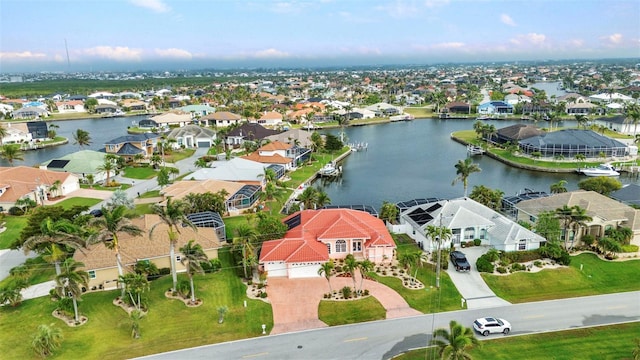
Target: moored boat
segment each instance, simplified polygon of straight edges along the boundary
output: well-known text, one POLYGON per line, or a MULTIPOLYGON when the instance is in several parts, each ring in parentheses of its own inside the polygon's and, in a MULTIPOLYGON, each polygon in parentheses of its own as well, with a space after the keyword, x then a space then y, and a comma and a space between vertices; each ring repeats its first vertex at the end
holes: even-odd
POLYGON ((604 176, 609 177, 618 176, 621 174, 610 164, 601 164, 596 167, 591 167, 578 169, 577 171, 582 174, 593 177, 604 176))
POLYGON ((336 166, 336 165, 333 161, 329 163, 328 163, 324 166, 318 171, 318 175, 322 177, 332 177, 340 175, 342 171, 342 167, 340 166, 336 166))
POLYGON ((472 156, 476 155, 480 155, 484 154, 485 150, 482 147, 470 144, 468 144, 467 147, 467 151, 468 155, 472 156))

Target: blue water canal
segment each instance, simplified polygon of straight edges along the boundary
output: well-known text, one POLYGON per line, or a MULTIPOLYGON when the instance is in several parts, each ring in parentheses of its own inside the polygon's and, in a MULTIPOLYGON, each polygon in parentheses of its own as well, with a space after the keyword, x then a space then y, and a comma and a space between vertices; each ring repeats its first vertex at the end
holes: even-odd
MULTIPOLYGON (((368 142, 368 151, 353 153, 344 160, 342 176, 332 181, 320 180, 314 185, 323 187, 335 205, 364 204, 379 208, 383 201, 395 202, 424 197, 453 198, 463 196, 463 184, 450 185, 455 177, 455 163, 467 156, 465 146, 450 140, 450 133, 460 130, 472 129, 473 120, 459 120, 420 119, 412 121, 346 128, 345 132, 349 142, 368 142)), ((549 185, 563 179, 567 181, 567 189, 577 189, 577 183, 585 177, 574 174, 541 173, 513 168, 485 156, 475 156, 474 161, 478 163, 482 171, 469 176, 469 192, 475 184, 500 189, 508 196, 526 188, 548 192, 549 185)), ((86 148, 97 150, 103 148, 106 141, 126 134, 127 127, 145 117, 124 118, 92 119, 54 122, 59 126, 57 133, 70 139, 69 144, 52 148, 26 152, 23 161, 15 165, 33 165, 80 150, 78 146, 73 144, 72 133, 79 129, 88 130, 92 138, 92 144, 86 148)), ((519 121, 487 121, 499 129, 519 121)), ((637 182, 637 179, 621 176, 622 183, 637 182)), ((560 126, 575 126, 575 122, 567 121, 560 126)), ((332 134, 339 134, 339 129, 331 129, 332 134)), ((0 162, 4 167, 8 164, 0 162)))

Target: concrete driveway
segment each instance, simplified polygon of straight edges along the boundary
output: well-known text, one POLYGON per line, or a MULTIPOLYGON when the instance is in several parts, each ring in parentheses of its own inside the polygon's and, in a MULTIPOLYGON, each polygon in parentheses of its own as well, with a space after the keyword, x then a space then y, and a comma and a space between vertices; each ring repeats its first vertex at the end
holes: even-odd
POLYGON ((476 269, 475 264, 478 258, 490 248, 484 247, 471 247, 469 248, 457 249, 466 255, 467 259, 471 265, 471 272, 457 272, 448 258, 449 266, 447 272, 453 282, 460 293, 466 301, 468 309, 488 308, 509 305, 510 303, 496 296, 484 281, 476 269))
MULTIPOLYGON (((272 305, 274 326, 270 334, 277 334, 326 327, 328 326, 318 319, 318 308, 324 294, 330 292, 326 279, 322 278, 289 279, 285 278, 269 278, 268 283, 268 297, 272 305)), ((385 285, 369 280, 365 280, 363 287, 383 305, 387 312, 386 319, 423 315, 419 311, 412 309, 400 295, 385 285)), ((347 286, 353 286, 352 278, 343 277, 331 277, 331 285, 334 290, 347 286)), ((357 281, 359 286, 359 275, 357 275, 357 281)))

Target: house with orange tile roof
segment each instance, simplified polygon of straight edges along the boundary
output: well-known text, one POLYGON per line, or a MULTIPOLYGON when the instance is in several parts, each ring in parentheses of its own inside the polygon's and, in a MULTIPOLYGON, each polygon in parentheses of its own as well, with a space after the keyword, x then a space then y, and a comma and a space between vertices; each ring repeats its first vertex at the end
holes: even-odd
POLYGON ((55 102, 55 104, 59 113, 83 113, 88 112, 84 106, 84 102, 80 100, 69 100, 67 101, 59 101, 55 102))
POLYGON ((39 204, 43 204, 49 197, 64 196, 80 188, 79 179, 76 175, 69 173, 64 173, 23 166, 18 166, 14 167, 0 167, 0 212, 5 212, 12 207, 15 206, 15 202, 20 199, 29 198, 35 201, 39 204), (57 190, 50 190, 58 180, 60 184, 57 190))
MULTIPOLYGON (((148 261, 154 263, 159 269, 170 268, 169 243, 168 228, 166 224, 162 223, 158 215, 152 214, 146 214, 142 216, 132 219, 132 223, 142 229, 142 235, 134 236, 124 233, 119 235, 120 254, 125 272, 131 272, 138 261, 148 261), (153 238, 149 238, 149 230, 157 224, 153 234, 153 238)), ((116 258, 114 251, 108 248, 103 244, 96 244, 83 251, 76 251, 73 257, 76 261, 84 263, 84 269, 89 275, 88 290, 110 290, 118 287, 118 272, 116 258)), ((209 259, 217 258, 219 249, 221 245, 214 229, 206 227, 199 228, 195 231, 189 227, 181 227, 177 237, 175 260, 177 272, 186 272, 185 268, 180 262, 182 255, 178 250, 186 244, 189 240, 193 240, 202 246, 209 259)))
POLYGON ((319 210, 305 210, 297 212, 284 219, 284 223, 288 226, 288 230, 282 239, 267 241, 262 244, 259 260, 260 267, 267 272, 269 277, 305 278, 312 277, 318 277, 318 270, 322 264, 332 259, 344 259, 348 254, 352 254, 356 259, 367 259, 375 263, 379 263, 394 256, 396 246, 383 221, 363 211, 347 209, 323 209, 319 210))

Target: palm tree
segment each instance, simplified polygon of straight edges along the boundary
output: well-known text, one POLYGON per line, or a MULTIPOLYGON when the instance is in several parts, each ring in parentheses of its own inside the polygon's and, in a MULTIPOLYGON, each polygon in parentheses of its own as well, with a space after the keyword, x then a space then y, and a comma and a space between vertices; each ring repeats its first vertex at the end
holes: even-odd
POLYGON ((196 226, 186 217, 185 212, 186 203, 178 200, 174 202, 170 197, 167 201, 165 206, 161 206, 157 204, 151 205, 151 210, 160 217, 160 222, 152 226, 149 231, 149 237, 151 238, 158 225, 163 224, 168 226, 168 233, 170 245, 170 263, 173 283, 172 284, 172 292, 175 292, 177 287, 177 277, 175 259, 175 246, 177 242, 178 235, 182 226, 189 226, 193 231, 197 231, 196 226))
POLYGON ((57 327, 52 324, 50 325, 39 325, 36 333, 32 335, 31 346, 36 354, 43 358, 53 354, 53 352, 59 348, 63 339, 62 331, 57 327))
POLYGON ((343 269, 346 272, 350 274, 353 282, 353 288, 355 292, 357 289, 356 285, 355 272, 357 268, 358 270, 358 263, 354 256, 352 254, 348 254, 345 259, 343 269))
POLYGON ((556 216, 563 224, 564 236, 565 247, 567 247, 567 240, 569 236, 569 230, 571 222, 571 216, 573 212, 573 208, 568 206, 569 205, 565 205, 561 208, 557 208, 555 211, 556 216))
POLYGON ((464 196, 467 197, 468 177, 473 173, 482 171, 477 163, 473 163, 471 158, 467 158, 464 160, 459 160, 457 164, 455 165, 457 177, 453 180, 452 185, 453 186, 460 180, 463 184, 464 192, 464 196))
POLYGON ((68 255, 67 248, 78 249, 86 247, 86 242, 80 234, 80 229, 66 219, 62 219, 54 222, 51 218, 46 218, 40 225, 40 234, 29 237, 22 245, 23 250, 26 254, 30 251, 34 251, 44 253, 45 260, 54 264, 57 276, 61 274, 60 264, 68 255))
POLYGON ((57 196, 61 186, 61 181, 59 180, 57 180, 53 182, 53 184, 49 187, 49 191, 57 196))
POLYGON ((331 200, 326 192, 322 190, 318 189, 316 194, 315 201, 315 205, 320 208, 326 205, 331 204, 331 200))
POLYGON ((433 241, 434 239, 437 243, 437 255, 436 278, 436 288, 440 289, 440 282, 441 260, 441 246, 442 242, 447 241, 452 237, 452 232, 449 228, 442 226, 428 225, 426 229, 426 235, 433 241))
POLYGON ((178 250, 184 255, 181 259, 181 264, 185 265, 190 282, 191 296, 191 303, 195 305, 196 301, 195 292, 193 279, 193 275, 197 273, 203 274, 204 272, 200 263, 209 260, 201 245, 196 243, 194 245, 194 240, 190 240, 190 241, 178 250))
POLYGON ((577 114, 576 113, 575 118, 576 121, 579 129, 581 125, 586 131, 588 121, 589 121, 588 117, 582 114, 577 114))
POLYGON ((74 145, 78 145, 81 149, 85 146, 86 146, 90 145, 92 141, 89 132, 81 129, 77 129, 75 133, 73 133, 74 145))
POLYGON ((451 321, 449 325, 449 331, 443 328, 439 328, 434 331, 431 344, 437 346, 440 359, 461 360, 471 360, 472 356, 466 351, 476 345, 481 345, 475 336, 472 329, 463 326, 455 321, 451 321))
POLYGON ((83 270, 79 270, 79 268, 84 267, 84 263, 75 261, 73 258, 67 258, 62 264, 62 272, 56 276, 55 281, 56 285, 55 290, 58 296, 62 297, 66 297, 68 296, 72 298, 74 309, 74 318, 76 322, 79 322, 79 317, 77 304, 77 300, 80 299, 84 288, 88 287, 89 276, 87 272, 83 270))
POLYGON ((365 259, 365 260, 358 262, 358 269, 360 270, 361 276, 360 287, 359 291, 360 295, 362 293, 363 283, 365 276, 365 274, 369 272, 374 268, 375 264, 371 261, 369 259, 365 259))
POLYGON ((331 275, 332 277, 332 272, 335 266, 332 260, 330 260, 322 264, 318 270, 318 275, 323 276, 324 276, 328 283, 330 289, 329 293, 332 293, 332 289, 330 281, 331 275))
POLYGON ((110 185, 110 178, 111 174, 115 169, 116 171, 116 163, 114 157, 115 156, 110 156, 108 155, 104 157, 104 161, 103 164, 97 167, 96 170, 100 172, 104 172, 106 176, 106 181, 105 185, 108 186, 110 185))
POLYGON ((637 127, 639 122, 640 124, 640 107, 636 104, 632 105, 630 105, 627 109, 626 116, 629 121, 629 122, 634 124, 634 135, 638 134, 637 133, 637 127))
POLYGON ((564 193, 568 191, 566 187, 567 181, 565 180, 560 180, 559 182, 551 184, 550 187, 550 192, 554 194, 560 193, 564 193))
POLYGON ((255 230, 247 224, 240 224, 235 230, 236 236, 233 240, 233 244, 240 247, 242 256, 241 262, 243 267, 244 272, 244 276, 247 280, 249 277, 247 270, 249 268, 253 265, 252 263, 255 258, 254 254, 255 248, 255 242, 257 239, 257 235, 255 230))
MULTIPOLYGON (((113 208, 108 208, 102 207, 101 209, 103 216, 91 219, 89 224, 98 231, 90 237, 89 242, 91 244, 103 243, 108 248, 114 251, 115 254, 119 277, 123 276, 123 268, 121 259, 119 239, 119 234, 124 233, 133 236, 139 236, 144 232, 137 226, 132 224, 126 213, 127 209, 124 205, 120 205, 113 208)), ((122 296, 124 296, 124 286, 122 289, 122 296)))
POLYGON ((125 290, 129 295, 130 302, 137 310, 141 310, 142 304, 142 294, 150 289, 146 274, 134 272, 135 273, 128 273, 123 276, 120 276, 118 280, 123 286, 125 290))
POLYGON ((304 209, 312 209, 316 202, 317 192, 318 190, 315 188, 310 186, 306 188, 305 188, 303 192, 298 196, 298 200, 303 203, 304 209))
POLYGON ((574 234, 571 240, 571 248, 573 247, 574 239, 578 236, 578 232, 581 228, 586 227, 586 222, 592 221, 594 219, 586 213, 586 209, 583 208, 578 205, 572 206, 572 211, 570 217, 571 221, 570 223, 574 234))
MULTIPOLYGON (((399 254, 398 257, 399 264, 407 270, 407 274, 411 275, 412 267, 416 266, 420 258, 421 253, 416 251, 412 251, 410 252, 404 252, 399 254)), ((412 278, 412 282, 414 282, 415 278, 412 278)))
POLYGON ((4 145, 3 144, 3 138, 7 136, 8 134, 8 130, 2 125, 0 125, 0 146, 4 145))
POLYGON ((20 149, 20 145, 14 144, 5 144, 0 147, 0 157, 6 160, 12 167, 15 160, 23 161, 24 159, 22 150, 20 149))

